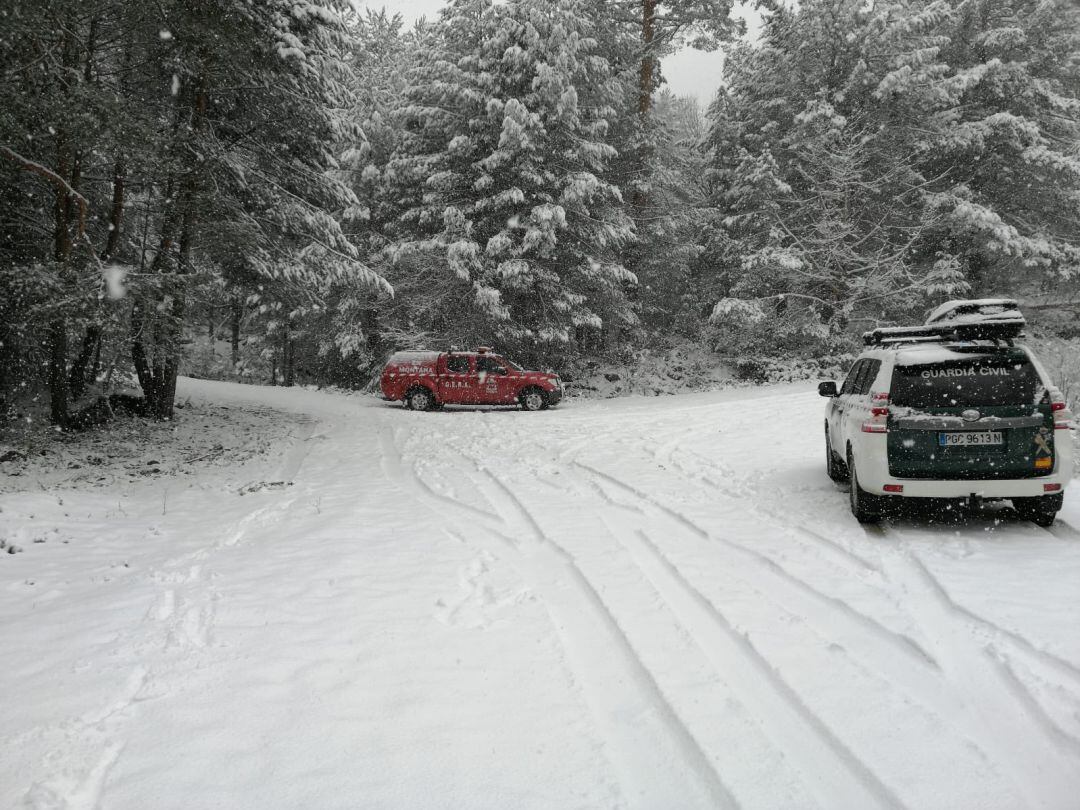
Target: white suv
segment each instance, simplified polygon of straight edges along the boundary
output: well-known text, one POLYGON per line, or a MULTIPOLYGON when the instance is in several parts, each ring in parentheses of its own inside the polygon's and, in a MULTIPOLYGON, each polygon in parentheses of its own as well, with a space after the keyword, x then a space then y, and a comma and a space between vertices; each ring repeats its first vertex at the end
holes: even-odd
POLYGON ((835 382, 821 382, 818 393, 829 398, 825 422, 827 472, 834 481, 849 480, 851 508, 858 522, 876 522, 892 498, 937 498, 979 500, 1009 499, 1021 517, 1047 527, 1062 506, 1063 492, 1073 473, 1073 455, 1070 437, 1071 415, 1063 398, 1029 348, 1013 344, 1025 323, 1013 300, 950 302, 934 312, 924 327, 873 330, 863 337, 869 348, 859 356, 839 391, 835 382))

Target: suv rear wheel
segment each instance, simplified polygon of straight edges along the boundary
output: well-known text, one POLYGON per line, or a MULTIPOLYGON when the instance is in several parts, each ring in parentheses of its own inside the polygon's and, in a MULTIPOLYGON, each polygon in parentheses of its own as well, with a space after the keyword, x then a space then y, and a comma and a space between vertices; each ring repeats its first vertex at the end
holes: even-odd
POLYGON ((1061 493, 1054 495, 1017 498, 1012 498, 1012 505, 1022 519, 1030 521, 1039 526, 1048 527, 1053 524, 1057 513, 1063 505, 1063 495, 1061 493))
POLYGON ((862 524, 875 523, 880 519, 880 505, 881 497, 867 493, 861 489, 854 460, 849 450, 847 458, 847 467, 849 474, 849 497, 851 510, 857 521, 862 524))
POLYGON ((842 482, 848 480, 848 475, 846 466, 832 448, 829 431, 827 425, 825 429, 826 461, 826 468, 829 478, 835 482, 842 482))

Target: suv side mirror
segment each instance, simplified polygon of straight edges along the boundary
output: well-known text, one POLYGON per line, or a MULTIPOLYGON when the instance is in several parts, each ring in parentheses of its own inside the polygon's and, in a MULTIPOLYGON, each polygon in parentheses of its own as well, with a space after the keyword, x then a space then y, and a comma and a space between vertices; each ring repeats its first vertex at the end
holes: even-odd
POLYGON ((827 381, 818 383, 818 392, 820 396, 827 397, 834 397, 838 396, 838 389, 835 381, 827 381))

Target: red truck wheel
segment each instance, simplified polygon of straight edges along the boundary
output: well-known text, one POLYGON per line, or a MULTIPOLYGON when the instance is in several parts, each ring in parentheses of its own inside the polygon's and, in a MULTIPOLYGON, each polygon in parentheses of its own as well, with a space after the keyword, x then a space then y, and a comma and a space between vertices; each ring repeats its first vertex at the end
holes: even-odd
POLYGON ((418 411, 426 411, 431 409, 435 404, 434 397, 428 389, 421 387, 411 389, 406 398, 407 405, 411 410, 418 411))
POLYGON ((547 407, 547 400, 543 391, 538 388, 528 388, 522 392, 519 398, 522 408, 527 411, 538 411, 547 407))

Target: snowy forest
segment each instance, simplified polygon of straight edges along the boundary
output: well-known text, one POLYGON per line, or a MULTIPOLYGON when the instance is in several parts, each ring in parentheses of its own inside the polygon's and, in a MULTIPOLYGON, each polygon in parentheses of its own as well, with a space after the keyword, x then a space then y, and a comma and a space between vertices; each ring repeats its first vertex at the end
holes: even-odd
MULTIPOLYGON (((95 422, 110 407, 100 395, 138 384, 142 395, 112 402, 164 419, 173 415, 177 374, 267 383, 365 386, 394 349, 491 345, 524 362, 556 368, 570 380, 599 364, 682 351, 754 376, 788 365, 850 356, 865 328, 908 322, 947 298, 1010 293, 1038 303, 1076 299, 1080 272, 1080 7, 1070 0, 758 0, 762 29, 750 38, 728 0, 450 0, 439 15, 407 26, 399 16, 332 0, 5 0, 0 10, 0 399, 10 415, 40 403, 42 417, 65 429, 95 422), (707 109, 665 87, 664 58, 685 47, 725 53, 723 86, 707 109)), ((1074 315, 1061 321, 1065 339, 1080 332, 1074 315)))
POLYGON ((1080 0, 0 0, 0 810, 1080 810, 1080 62, 1080 0))

